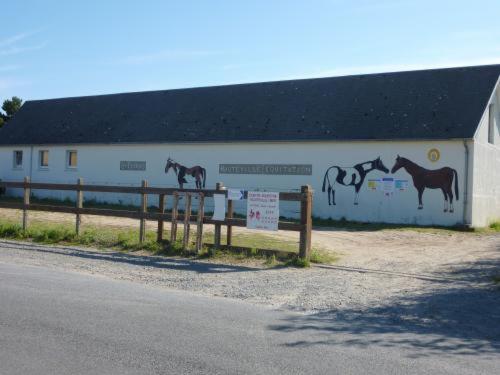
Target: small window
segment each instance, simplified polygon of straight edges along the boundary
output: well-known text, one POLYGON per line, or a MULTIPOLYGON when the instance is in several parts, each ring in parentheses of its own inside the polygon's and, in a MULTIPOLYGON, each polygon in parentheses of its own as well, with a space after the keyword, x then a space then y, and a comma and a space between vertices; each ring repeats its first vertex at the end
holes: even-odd
POLYGON ((21 169, 23 165, 23 151, 16 150, 13 154, 13 168, 17 169, 21 169))
POLYGON ((67 151, 67 164, 66 162, 67 168, 76 168, 77 166, 77 151, 67 151))
POLYGON ((488 108, 489 108, 488 129, 488 141, 490 144, 494 144, 494 109, 493 104, 490 104, 488 108))
POLYGON ((49 151, 47 150, 43 150, 39 151, 39 167, 42 168, 48 168, 49 164, 49 151))

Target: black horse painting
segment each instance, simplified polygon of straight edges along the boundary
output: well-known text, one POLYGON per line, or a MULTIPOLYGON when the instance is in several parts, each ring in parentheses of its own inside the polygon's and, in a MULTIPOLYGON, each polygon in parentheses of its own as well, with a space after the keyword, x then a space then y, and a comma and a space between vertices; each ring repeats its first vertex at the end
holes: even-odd
POLYGON ((325 173, 322 188, 323 192, 327 191, 328 195, 328 205, 336 205, 335 198, 335 183, 345 186, 353 186, 355 191, 354 205, 358 205, 358 198, 359 192, 364 182, 366 175, 372 171, 377 170, 388 173, 389 171, 384 165, 380 157, 376 158, 378 159, 357 164, 352 167, 348 167, 332 166, 327 169, 325 173))
POLYGON ((196 188, 200 189, 205 187, 206 177, 206 169, 200 166, 196 166, 188 168, 176 162, 169 157, 165 168, 165 173, 168 173, 169 169, 172 168, 176 174, 178 180, 179 186, 182 190, 184 183, 188 183, 184 176, 189 175, 195 178, 196 188))
POLYGON ((459 197, 458 182, 458 177, 457 172, 454 168, 446 167, 434 170, 429 170, 422 167, 406 158, 397 156, 395 164, 390 173, 394 173, 403 167, 412 177, 415 188, 417 189, 419 202, 418 209, 423 209, 423 205, 422 198, 425 188, 436 189, 441 189, 444 196, 444 212, 454 212, 453 201, 454 197, 452 187, 454 179, 454 182, 455 197, 458 202, 459 197))

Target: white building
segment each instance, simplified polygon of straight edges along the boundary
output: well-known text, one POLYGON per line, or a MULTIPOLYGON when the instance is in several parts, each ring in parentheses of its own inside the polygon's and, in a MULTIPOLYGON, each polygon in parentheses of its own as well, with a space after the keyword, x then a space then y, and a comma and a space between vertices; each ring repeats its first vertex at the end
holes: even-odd
MULTIPOLYGON (((212 87, 33 101, 26 102, 16 116, 0 130, 0 180, 19 181, 29 175, 34 182, 73 183, 81 176, 89 184, 136 185, 146 178, 151 186, 177 186, 177 178, 173 171, 165 175, 164 168, 169 157, 188 167, 200 164, 206 171, 206 187, 213 188, 219 180, 227 187, 281 191, 300 189, 300 185, 311 184, 315 192, 313 215, 326 218, 379 222, 448 225, 461 224, 483 226, 500 217, 500 100, 499 85, 500 65, 483 66, 212 87), (399 154, 399 164, 417 163, 407 167, 415 176, 403 168, 391 173, 399 154), (453 196, 453 205, 446 204, 445 193, 453 196), (418 199, 418 186, 423 191, 421 206, 418 199)), ((129 203, 138 197, 108 194, 94 197, 104 201, 129 203)), ((295 216, 299 208, 283 204, 280 208, 282 216, 295 216)), ((188 175, 186 187, 195 187, 194 179, 188 175)), ((61 198, 67 193, 50 193, 61 198)), ((20 193, 10 189, 7 194, 20 193)), ((35 192, 41 196, 49 192, 35 192)), ((244 209, 243 201, 237 208, 244 209)))

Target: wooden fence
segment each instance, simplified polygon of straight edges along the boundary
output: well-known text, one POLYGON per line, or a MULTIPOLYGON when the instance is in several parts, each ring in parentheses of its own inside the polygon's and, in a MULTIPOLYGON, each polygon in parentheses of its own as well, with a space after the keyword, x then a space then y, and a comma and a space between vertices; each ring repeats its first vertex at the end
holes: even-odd
MULTIPOLYGON (((234 217, 233 200, 228 200, 226 216, 224 220, 218 221, 205 216, 205 199, 216 194, 223 194, 227 196, 227 192, 222 183, 217 183, 215 189, 183 189, 150 187, 145 179, 139 187, 133 187, 98 185, 85 185, 82 178, 75 184, 34 183, 27 176, 23 182, 14 182, 0 181, 0 188, 19 188, 24 190, 23 202, 14 202, 0 201, 0 208, 8 208, 19 209, 23 210, 23 230, 28 228, 28 210, 68 213, 76 214, 76 233, 80 235, 81 215, 111 216, 138 219, 140 231, 139 236, 141 242, 145 241, 146 225, 146 220, 158 221, 157 242, 163 241, 164 221, 170 222, 170 243, 177 242, 177 229, 180 222, 183 226, 183 233, 182 244, 184 249, 188 249, 191 223, 196 223, 196 235, 195 248, 198 253, 202 249, 203 224, 214 224, 214 249, 221 248, 222 226, 227 226, 227 246, 232 247, 232 227, 246 227, 246 219, 234 217), (129 210, 98 208, 87 208, 83 206, 83 192, 118 193, 139 194, 141 198, 141 204, 139 210, 129 210), (30 202, 32 190, 76 191, 76 204, 72 206, 38 204, 30 202), (158 195, 158 212, 148 212, 148 195, 158 195), (193 197, 198 197, 198 210, 195 216, 191 214, 191 208, 193 197), (172 197, 172 208, 169 213, 164 209, 168 195, 172 197), (182 195, 184 198, 184 212, 179 212, 179 199, 182 195)), ((282 230, 296 231, 300 232, 299 251, 299 257, 309 260, 311 247, 312 213, 312 190, 309 184, 301 187, 301 192, 279 192, 280 201, 297 201, 300 205, 300 222, 291 222, 279 221, 278 228, 282 230)))

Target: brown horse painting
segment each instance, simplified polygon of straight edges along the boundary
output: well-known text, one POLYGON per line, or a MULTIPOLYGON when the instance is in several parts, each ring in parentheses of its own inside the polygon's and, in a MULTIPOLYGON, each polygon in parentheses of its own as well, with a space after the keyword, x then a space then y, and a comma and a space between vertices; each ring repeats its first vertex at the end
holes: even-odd
POLYGON ((458 176, 456 170, 449 167, 445 167, 434 170, 428 170, 405 158, 398 155, 395 164, 390 173, 394 173, 403 167, 412 177, 414 185, 418 192, 418 196, 419 204, 418 209, 423 209, 422 196, 425 188, 436 189, 441 189, 444 196, 444 212, 454 212, 453 203, 454 198, 452 189, 453 179, 455 180, 454 189, 457 202, 459 198, 458 183, 458 176))
POLYGON ((200 166, 196 166, 188 168, 176 162, 169 157, 165 169, 165 173, 168 173, 169 169, 172 168, 176 174, 178 180, 179 186, 182 190, 184 183, 188 183, 184 176, 189 175, 195 178, 196 188, 200 189, 205 187, 206 175, 206 169, 200 166))

